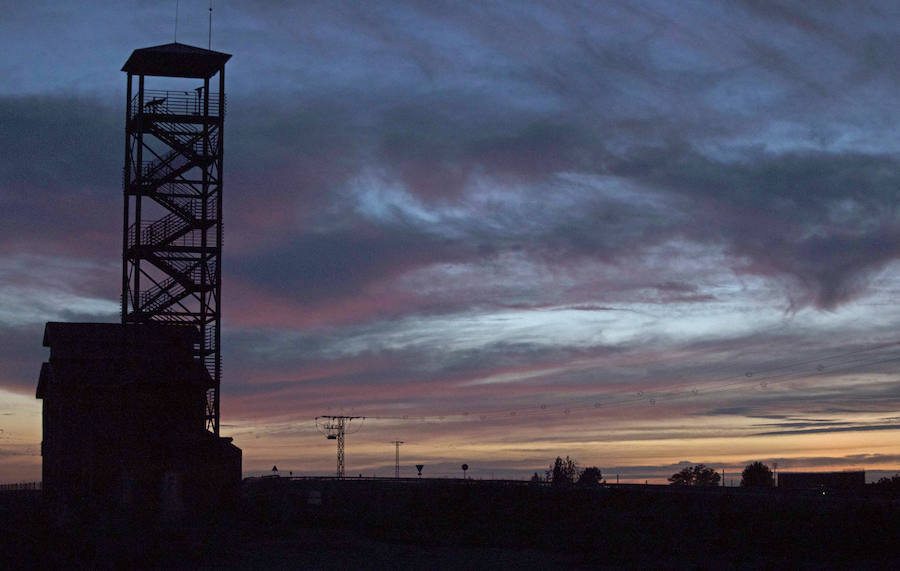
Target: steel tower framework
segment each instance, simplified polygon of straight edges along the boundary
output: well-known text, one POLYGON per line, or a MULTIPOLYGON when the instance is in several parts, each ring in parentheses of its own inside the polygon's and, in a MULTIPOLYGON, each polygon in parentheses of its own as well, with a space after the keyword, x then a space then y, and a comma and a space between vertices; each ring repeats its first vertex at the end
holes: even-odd
POLYGON ((177 43, 135 50, 123 67, 127 80, 124 191, 123 260, 121 314, 123 324, 154 322, 176 323, 195 327, 201 336, 195 354, 206 366, 211 379, 205 406, 206 429, 218 436, 221 375, 221 297, 223 126, 225 112, 224 67, 231 55, 177 43), (146 77, 183 79, 154 80, 169 84, 190 82, 187 90, 147 89, 146 77), (217 74, 218 92, 210 90, 217 74))
POLYGON ((345 437, 346 429, 352 420, 366 418, 355 416, 321 416, 315 418, 318 429, 326 435, 327 439, 337 439, 337 466, 336 475, 338 479, 343 479, 344 475, 344 459, 345 437))
POLYGON ((395 445, 395 478, 400 478, 400 445, 405 442, 397 440, 390 442, 395 445))

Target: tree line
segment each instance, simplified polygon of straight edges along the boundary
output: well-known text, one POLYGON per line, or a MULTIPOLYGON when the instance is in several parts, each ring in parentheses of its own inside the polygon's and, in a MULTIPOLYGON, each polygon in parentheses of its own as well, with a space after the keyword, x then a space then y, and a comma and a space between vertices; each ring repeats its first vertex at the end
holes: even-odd
MULTIPOLYGON (((580 468, 576 460, 567 455, 564 459, 558 456, 545 472, 543 477, 536 471, 530 480, 533 482, 548 482, 554 487, 568 487, 572 486, 595 487, 606 483, 602 478, 601 470, 597 467, 580 468)), ((685 467, 668 478, 670 485, 679 486, 720 486, 722 476, 716 470, 701 463, 696 465, 685 467)), ((774 487, 776 483, 773 470, 761 461, 753 461, 742 470, 740 483, 740 487, 774 487)), ((893 476, 881 478, 871 486, 888 490, 900 490, 900 473, 893 476)))
MULTIPOLYGON (((717 471, 702 464, 686 467, 667 478, 671 485, 682 486, 719 486, 722 477, 717 471)), ((757 461, 751 463, 744 468, 742 472, 740 486, 745 487, 775 487, 774 472, 762 462, 757 461)))
POLYGON ((530 480, 533 482, 540 482, 545 481, 550 483, 554 487, 570 487, 574 486, 587 487, 597 487, 604 483, 601 471, 598 467, 579 468, 576 460, 571 458, 567 455, 565 460, 558 456, 545 472, 544 479, 536 471, 530 480))
MULTIPOLYGON (((722 477, 717 471, 702 464, 686 467, 668 478, 670 485, 683 486, 719 486, 722 477)), ((755 461, 746 466, 742 472, 740 486, 745 487, 774 487, 775 483, 773 471, 768 466, 761 462, 755 461)))
MULTIPOLYGON (((564 459, 558 456, 545 472, 544 478, 536 471, 530 480, 534 482, 548 482, 555 487, 584 486, 598 486, 604 483, 601 471, 598 467, 579 468, 577 461, 567 455, 564 459)), ((681 486, 719 486, 721 481, 721 475, 714 469, 701 464, 685 467, 668 478, 670 485, 681 486)), ((740 486, 745 487, 775 487, 774 472, 762 462, 756 461, 747 465, 742 472, 740 486)))

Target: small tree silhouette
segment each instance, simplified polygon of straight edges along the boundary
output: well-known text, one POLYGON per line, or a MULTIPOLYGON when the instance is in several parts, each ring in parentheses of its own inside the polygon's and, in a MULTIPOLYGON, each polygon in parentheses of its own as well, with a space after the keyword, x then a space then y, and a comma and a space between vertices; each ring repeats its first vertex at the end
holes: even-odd
POLYGON ((742 474, 740 486, 744 487, 773 487, 775 482, 772 470, 766 465, 759 461, 755 461, 745 467, 742 474))
POLYGON ((576 461, 568 456, 564 460, 559 456, 546 472, 546 477, 553 487, 563 487, 570 486, 574 484, 579 474, 576 461))
POLYGON ((707 467, 703 464, 687 467, 667 478, 671 485, 692 486, 713 486, 718 485, 721 476, 712 468, 707 467))

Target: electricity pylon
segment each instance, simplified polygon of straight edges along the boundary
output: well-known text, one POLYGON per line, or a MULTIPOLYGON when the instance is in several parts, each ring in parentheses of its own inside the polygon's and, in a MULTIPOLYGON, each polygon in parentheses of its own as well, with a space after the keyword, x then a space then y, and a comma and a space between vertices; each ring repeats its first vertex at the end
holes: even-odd
POLYGON ((400 455, 399 453, 400 445, 404 443, 403 441, 391 441, 395 446, 395 478, 400 478, 400 455))
POLYGON ((327 439, 337 439, 337 477, 342 480, 344 476, 344 450, 346 429, 352 420, 366 418, 355 416, 319 416, 315 418, 317 429, 321 432, 326 435, 327 439))

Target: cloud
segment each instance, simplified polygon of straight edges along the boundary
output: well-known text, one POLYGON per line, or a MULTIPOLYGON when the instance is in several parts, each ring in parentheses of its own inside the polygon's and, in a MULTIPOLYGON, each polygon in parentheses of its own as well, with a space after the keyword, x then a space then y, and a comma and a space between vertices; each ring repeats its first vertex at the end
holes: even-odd
POLYGON ((900 424, 887 424, 885 425, 843 426, 833 426, 822 428, 785 430, 761 432, 753 435, 755 436, 776 436, 825 433, 850 432, 884 430, 896 430, 900 429, 900 424))
POLYGON ((349 231, 340 231, 323 234, 307 234, 296 237, 280 248, 254 256, 247 256, 232 263, 232 271, 244 279, 252 279, 262 287, 270 291, 283 293, 290 292, 291 296, 310 304, 336 297, 347 298, 358 296, 368 284, 421 264, 453 260, 452 244, 448 244, 413 229, 388 231, 375 227, 364 227, 349 231))
POLYGON ((798 468, 798 467, 809 468, 820 468, 825 467, 879 465, 888 464, 897 464, 900 460, 900 455, 894 454, 862 453, 864 454, 853 454, 835 457, 805 457, 779 458, 775 459, 779 465, 779 469, 798 468))
POLYGON ((95 255, 112 257, 121 246, 121 208, 115 199, 121 200, 122 138, 121 116, 103 100, 81 95, 33 95, 29 96, 0 96, 0 155, 3 159, 0 163, 0 241, 8 251, 28 252, 50 254, 95 255))
POLYGON ((33 392, 36 387, 41 364, 47 357, 47 349, 42 347, 43 325, 31 324, 26 326, 12 328, 8 327, 0 328, 0 387, 18 392, 33 392))
MULTIPOLYGON (((809 305, 831 310, 865 293, 872 278, 898 257, 896 221, 890 209, 898 182, 896 159, 886 154, 831 152, 761 152, 752 148, 734 151, 735 158, 725 160, 682 145, 636 148, 614 156, 600 143, 582 139, 552 141, 553 149, 569 149, 577 156, 596 155, 583 164, 568 159, 542 169, 519 148, 510 154, 523 162, 512 166, 494 153, 506 144, 479 134, 457 144, 474 146, 472 152, 430 147, 428 142, 397 143, 386 130, 369 130, 343 148, 323 140, 324 161, 320 164, 301 160, 292 175, 304 183, 286 201, 295 214, 272 228, 282 233, 278 241, 264 240, 268 252, 250 252, 238 267, 243 273, 270 274, 279 279, 320 279, 337 295, 331 276, 357 293, 365 283, 402 271, 448 262, 484 262, 509 252, 522 252, 530 259, 544 261, 586 258, 614 264, 647 256, 650 249, 682 239, 711 247, 723 247, 732 271, 739 275, 757 275, 783 282, 793 310, 809 305), (270 271, 274 261, 301 257, 311 263, 308 274, 298 267, 299 276, 270 271), (394 155, 374 158, 366 148, 373 136, 394 155), (450 185, 440 181, 444 163, 457 170, 450 185), (409 160, 419 163, 428 183, 403 165, 409 160), (351 267, 319 267, 322 263, 336 264, 343 256, 351 267), (372 164, 383 165, 372 178, 372 164), (341 167, 332 154, 343 153, 341 167)), ((665 286, 672 301, 710 302, 718 298, 702 291, 677 293, 665 286)), ((391 125, 411 120, 409 133, 420 133, 412 112, 402 112, 391 125)), ((279 217, 284 210, 264 194, 258 199, 279 217)), ((458 122, 440 127, 459 136, 458 122)), ((528 130, 530 118, 510 118, 528 130)), ((447 136, 434 135, 445 146, 447 136)), ((261 218, 267 212, 251 206, 261 218)), ((346 132, 360 131, 351 124, 346 132)), ((243 205, 247 195, 239 191, 243 205)))
MULTIPOLYGON (((0 96, 0 120, 4 126, 0 141, 0 151, 5 156, 0 166, 0 183, 11 190, 23 191, 27 188, 46 191, 75 190, 93 197, 107 190, 103 172, 111 182, 119 183, 123 157, 120 152, 123 133, 122 117, 107 100, 83 95, 47 95, 0 96)), ((72 203, 76 196, 65 196, 65 201, 72 203)))
MULTIPOLYGON (((815 307, 832 310, 866 293, 871 279, 897 256, 896 222, 887 207, 895 197, 897 164, 890 153, 833 148, 810 130, 791 142, 772 137, 765 147, 745 137, 780 122, 800 123, 807 115, 787 97, 771 96, 762 119, 736 101, 723 106, 717 95, 747 78, 758 84, 762 68, 776 93, 802 91, 811 108, 833 109, 834 98, 810 92, 808 76, 817 70, 770 37, 771 25, 798 30, 792 41, 816 46, 836 39, 838 13, 816 14, 798 8, 765 10, 741 5, 719 8, 724 22, 738 13, 748 24, 716 31, 689 25, 697 15, 666 7, 629 7, 599 12, 548 8, 537 3, 515 9, 444 7, 439 14, 425 6, 391 4, 377 14, 347 6, 313 6, 319 24, 298 35, 284 26, 285 7, 250 6, 250 24, 228 23, 236 40, 264 25, 278 44, 290 46, 307 66, 272 76, 303 80, 276 88, 291 97, 261 95, 238 83, 229 141, 233 204, 239 221, 269 228, 270 234, 238 226, 238 248, 257 243, 236 266, 242 277, 316 299, 322 295, 348 299, 374 282, 449 261, 464 264, 491 262, 508 252, 522 252, 530 260, 578 263, 584 258, 619 264, 641 259, 652 248, 681 239, 724 250, 731 271, 783 282, 789 308, 815 307), (604 34, 581 24, 592 17, 619 34, 604 34), (527 57, 508 47, 526 38, 533 47, 527 57), (340 32, 351 13, 353 41, 340 32)), ((666 300, 705 303, 720 299, 705 291, 670 293, 666 300)), ((843 78, 822 77, 826 89, 843 78)))
POLYGON ((828 153, 772 154, 751 151, 738 162, 718 161, 687 150, 649 150, 634 154, 615 170, 635 177, 649 186, 688 200, 693 212, 691 222, 677 230, 693 240, 723 243, 731 255, 735 272, 791 278, 797 283, 795 306, 813 303, 821 308, 832 309, 863 291, 870 277, 898 257, 896 221, 890 206, 896 199, 897 163, 893 156, 828 153))

